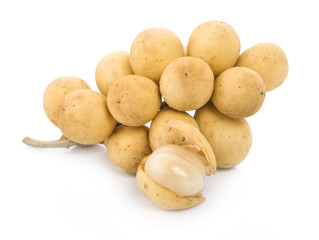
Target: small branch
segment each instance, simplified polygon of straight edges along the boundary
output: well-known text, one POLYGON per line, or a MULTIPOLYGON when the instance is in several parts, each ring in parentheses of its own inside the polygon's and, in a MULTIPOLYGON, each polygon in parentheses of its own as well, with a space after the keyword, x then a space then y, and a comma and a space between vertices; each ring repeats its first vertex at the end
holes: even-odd
POLYGON ((30 138, 31 137, 26 137, 21 141, 25 144, 32 147, 45 148, 68 148, 75 145, 81 145, 68 139, 62 136, 61 139, 57 140, 46 141, 42 141, 30 138))

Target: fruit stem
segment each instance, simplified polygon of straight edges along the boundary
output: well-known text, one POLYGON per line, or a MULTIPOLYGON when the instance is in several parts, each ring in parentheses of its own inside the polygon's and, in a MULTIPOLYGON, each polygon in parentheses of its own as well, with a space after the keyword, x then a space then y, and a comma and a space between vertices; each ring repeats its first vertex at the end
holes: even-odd
POLYGON ((45 148, 68 148, 75 145, 81 145, 77 143, 65 138, 61 137, 62 138, 58 140, 44 141, 37 140, 29 137, 26 137, 21 141, 25 144, 32 147, 45 148))

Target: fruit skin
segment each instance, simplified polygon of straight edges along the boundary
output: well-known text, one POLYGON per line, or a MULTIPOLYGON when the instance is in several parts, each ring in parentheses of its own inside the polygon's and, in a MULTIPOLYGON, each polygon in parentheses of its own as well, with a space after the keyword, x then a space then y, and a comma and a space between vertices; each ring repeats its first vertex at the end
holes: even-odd
POLYGON ((206 175, 208 176, 212 174, 215 174, 217 165, 214 152, 211 146, 207 140, 197 127, 194 126, 188 123, 178 119, 169 119, 167 122, 169 126, 170 127, 175 130, 179 132, 180 134, 186 138, 186 144, 184 145, 193 145, 196 147, 199 154, 205 157, 207 163, 205 165, 207 166, 206 171, 206 175))
MULTIPOLYGON (((173 210, 189 208, 203 202, 206 199, 200 194, 192 197, 186 196, 182 197, 170 190, 160 185, 154 181, 151 177, 146 174, 144 169, 146 160, 150 156, 146 156, 141 162, 138 168, 136 176, 137 184, 139 189, 145 197, 156 205, 164 209, 173 210)), ((194 149, 201 156, 206 160, 204 164, 205 166, 206 175, 214 174, 216 170, 216 161, 214 153, 210 145, 204 136, 199 130, 199 129, 190 124, 178 119, 168 119, 167 122, 169 126, 179 132, 183 136, 188 139, 188 145, 183 145, 183 146, 194 149)))
POLYGON ((184 56, 187 56, 187 46, 184 45, 183 48, 184 52, 184 56))
POLYGON ((205 198, 201 195, 190 197, 180 197, 174 192, 158 184, 149 176, 145 173, 144 169, 148 156, 143 159, 138 167, 136 178, 138 188, 143 195, 150 201, 159 207, 164 209, 171 210, 177 210, 189 208, 201 203, 205 201, 205 198))
POLYGON ((212 101, 215 107, 221 112, 229 117, 234 118, 242 118, 250 116, 254 114, 259 110, 262 105, 264 101, 266 90, 265 85, 262 79, 257 72, 251 69, 244 67, 235 67, 226 70, 223 72, 216 78, 215 83, 214 91, 212 97, 212 101))
POLYGON ((191 34, 188 42, 187 51, 188 56, 191 56, 200 58, 210 65, 215 77, 225 70, 234 66, 239 56, 240 50, 240 41, 239 37, 236 32, 231 26, 226 23, 218 21, 208 21, 201 24, 193 30, 191 34))
POLYGON ((171 62, 165 69, 162 75, 159 83, 162 96, 167 104, 174 109, 181 111, 186 111, 195 110, 203 106, 211 98, 214 86, 214 75, 208 64, 199 58, 191 57, 181 57, 171 62))
POLYGON ((175 33, 167 29, 163 28, 151 28, 143 31, 137 35, 132 44, 130 54, 130 60, 132 68, 134 73, 138 75, 144 76, 151 79, 156 83, 158 83, 160 79, 162 73, 168 64, 175 59, 184 56, 184 51, 183 46, 180 40, 175 33))
POLYGON ((164 145, 174 144, 179 145, 184 145, 189 143, 185 137, 180 134, 180 132, 170 127, 167 121, 171 119, 178 119, 188 123, 192 125, 198 129, 198 125, 196 121, 192 116, 185 112, 181 112, 171 108, 167 108, 160 111, 156 116, 151 123, 149 134, 149 138, 151 147, 153 151, 158 148, 164 145))
POLYGON ((130 63, 130 57, 129 53, 121 51, 116 51, 118 52, 113 52, 106 55, 100 60, 96 68, 95 77, 96 83, 98 87, 100 92, 106 97, 109 90, 115 81, 119 78, 124 76, 133 74, 133 72, 130 63))
POLYGON ((83 80, 77 77, 71 76, 64 76, 53 80, 50 83, 46 88, 43 97, 43 107, 46 115, 51 122, 56 126, 58 126, 57 123, 57 113, 60 102, 71 92, 78 89, 90 89, 89 85, 83 80))
POLYGON ((110 111, 113 117, 119 122, 127 126, 141 126, 152 120, 156 115, 160 109, 161 103, 160 95, 158 87, 153 81, 145 77, 137 75, 128 75, 117 80, 112 86, 109 91, 107 98, 107 104, 110 111))
POLYGON ((139 127, 131 127, 120 125, 110 136, 104 143, 107 148, 107 153, 109 158, 113 164, 125 172, 132 174, 136 174, 137 168, 142 159, 147 155, 151 154, 152 150, 151 150, 148 138, 149 129, 145 126, 139 127))
POLYGON ((101 94, 91 90, 85 89, 76 90, 67 95, 67 97, 63 100, 59 106, 57 114, 57 123, 64 136, 72 141, 86 145, 96 144, 104 141, 113 131, 117 123, 108 110, 107 105, 106 97, 101 94))
POLYGON ((253 46, 244 51, 239 57, 236 66, 241 67, 247 67, 252 69, 256 71, 262 78, 264 82, 266 87, 266 91, 270 91, 278 87, 283 83, 286 78, 288 74, 289 68, 288 61, 285 53, 278 45, 271 43, 260 43, 253 46))
POLYGON ((231 168, 237 165, 243 161, 248 154, 252 144, 252 133, 250 127, 248 123, 245 119, 236 119, 230 118, 225 115, 221 113, 214 107, 212 103, 208 103, 203 107, 197 110, 194 117, 198 123, 199 128, 202 133, 206 138, 214 151, 216 159, 217 164, 217 168, 231 168))

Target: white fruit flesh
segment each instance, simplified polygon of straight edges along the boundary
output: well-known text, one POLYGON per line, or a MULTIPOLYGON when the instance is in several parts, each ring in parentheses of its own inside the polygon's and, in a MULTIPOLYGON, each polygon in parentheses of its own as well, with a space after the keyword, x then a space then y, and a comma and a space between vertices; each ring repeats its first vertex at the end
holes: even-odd
POLYGON ((204 164, 205 158, 199 154, 196 150, 186 146, 170 145, 165 145, 155 150, 148 158, 145 164, 145 172, 156 182, 162 186, 171 190, 180 196, 194 196, 198 195, 202 192, 204 185, 205 170, 206 168, 204 164))

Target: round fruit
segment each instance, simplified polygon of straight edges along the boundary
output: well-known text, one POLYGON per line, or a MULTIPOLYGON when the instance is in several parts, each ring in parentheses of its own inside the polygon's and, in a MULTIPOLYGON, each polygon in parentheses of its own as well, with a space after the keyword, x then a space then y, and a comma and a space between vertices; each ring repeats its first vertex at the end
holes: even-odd
POLYGON ((287 58, 284 52, 280 47, 275 44, 271 43, 260 43, 248 49, 241 54, 235 66, 242 67, 247 67, 252 69, 256 71, 262 78, 264 82, 266 87, 266 91, 270 91, 276 88, 283 83, 287 76, 289 67, 287 58))
POLYGON ((183 57, 184 53, 183 46, 179 38, 171 31, 167 29, 159 28, 152 28, 142 31, 135 39, 131 47, 130 58, 131 65, 133 70, 135 74, 147 77, 158 83, 160 79, 162 73, 167 65, 176 58, 183 57))
POLYGON ((217 164, 217 168, 230 168, 235 166, 242 162, 246 157, 251 147, 252 143, 252 135, 251 130, 248 123, 245 119, 236 119, 230 118, 225 115, 220 113, 210 102, 203 107, 197 110, 194 117, 198 123, 199 128, 202 133, 206 138, 214 151, 216 159, 217 164))
POLYGON ((107 98, 107 104, 112 115, 117 121, 125 125, 130 126, 141 126, 152 120, 156 115, 160 109, 161 103, 160 95, 158 87, 153 81, 145 77, 137 75, 128 75, 117 80, 110 89, 107 98))
POLYGON ((211 97, 214 86, 214 75, 208 64, 199 58, 189 57, 183 57, 175 60, 166 67, 160 79, 160 89, 162 96, 167 104, 174 109, 181 111, 188 111, 197 109, 203 106, 211 97))
POLYGON ((106 97, 109 90, 115 81, 121 77, 133 74, 133 72, 130 63, 130 57, 129 53, 120 51, 116 52, 113 52, 108 54, 101 59, 98 64, 96 68, 95 79, 96 79, 96 83, 101 93, 106 97))
POLYGON ((187 51, 188 56, 198 57, 204 60, 210 66, 213 71, 214 75, 217 76, 225 70, 234 66, 239 56, 240 50, 240 41, 239 37, 234 29, 229 25, 223 22, 217 21, 208 21, 201 24, 193 30, 189 39, 187 51))
POLYGON ((148 137, 149 130, 147 126, 137 127, 130 127, 122 125, 116 128, 116 129, 111 135, 104 143, 107 148, 108 157, 114 165, 118 167, 125 172, 132 174, 136 174, 137 168, 139 164, 144 157, 148 155, 152 152, 149 142, 148 137))
POLYGON ((86 89, 79 90, 76 90, 72 92, 63 100, 59 106, 57 114, 57 123, 64 136, 72 141, 86 145, 96 144, 104 141, 113 131, 116 125, 116 122, 109 112, 107 106, 106 97, 94 91, 86 89))
POLYGON ((53 124, 57 126, 57 112, 60 102, 71 92, 78 89, 90 89, 89 85, 83 80, 77 77, 69 76, 65 76, 56 79, 51 82, 47 87, 44 93, 43 100, 43 104, 44 110, 48 118, 53 124))
POLYGON ((259 110, 262 105, 264 101, 265 95, 266 90, 265 85, 262 79, 257 72, 248 68, 242 67, 235 67, 227 70, 222 73, 216 78, 215 83, 214 91, 212 97, 212 101, 215 106, 219 111, 232 118, 241 118, 250 116, 254 114, 259 110))

